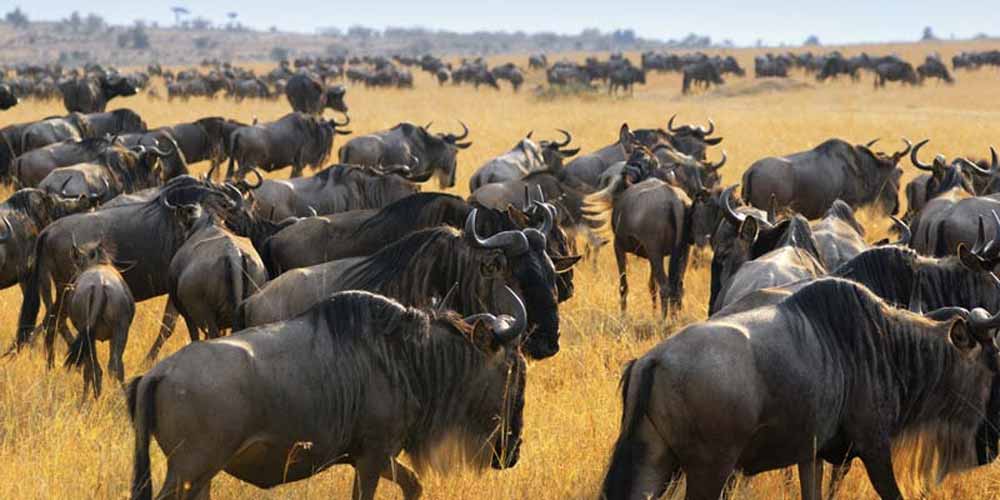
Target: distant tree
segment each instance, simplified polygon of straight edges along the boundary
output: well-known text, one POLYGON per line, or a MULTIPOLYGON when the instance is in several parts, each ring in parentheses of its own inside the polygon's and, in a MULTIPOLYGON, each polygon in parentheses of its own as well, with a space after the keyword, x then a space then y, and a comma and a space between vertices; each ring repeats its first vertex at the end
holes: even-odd
POLYGON ((193 30, 202 31, 208 30, 212 28, 213 23, 209 20, 203 17, 196 17, 190 21, 190 25, 193 30))
POLYGON ((278 30, 277 26, 271 25, 273 26, 270 26, 268 31, 271 33, 277 33, 278 31, 278 30))
POLYGON ((82 26, 83 22, 81 17, 78 11, 73 11, 69 17, 64 21, 70 28, 74 33, 79 32, 82 26))
POLYGON ((191 14, 189 10, 183 7, 179 6, 175 6, 171 8, 175 16, 175 24, 180 27, 182 23, 182 17, 191 14))
POLYGON ((151 46, 150 40, 146 31, 144 23, 138 20, 133 27, 124 32, 120 33, 117 38, 117 43, 118 47, 123 49, 130 48, 138 50, 148 50, 151 46))
POLYGON ((7 13, 4 18, 5 22, 10 24, 17 29, 27 28, 30 22, 26 14, 18 6, 14 10, 7 13))
POLYGON ((89 13, 84 21, 84 31, 89 34, 92 34, 102 30, 106 25, 105 20, 100 16, 94 13, 89 13))
POLYGON ((227 26, 227 30, 232 30, 236 29, 236 20, 238 16, 238 13, 234 11, 229 11, 226 15, 229 20, 227 26))
POLYGON ((933 41, 938 39, 933 32, 932 27, 928 26, 924 28, 923 33, 921 39, 923 41, 933 41))
POLYGON ((808 46, 820 46, 821 44, 819 38, 815 35, 811 35, 804 41, 803 45, 808 46))
POLYGON ((355 25, 348 28, 347 35, 351 38, 362 40, 366 40, 372 38, 378 37, 378 32, 374 29, 359 25, 355 25))

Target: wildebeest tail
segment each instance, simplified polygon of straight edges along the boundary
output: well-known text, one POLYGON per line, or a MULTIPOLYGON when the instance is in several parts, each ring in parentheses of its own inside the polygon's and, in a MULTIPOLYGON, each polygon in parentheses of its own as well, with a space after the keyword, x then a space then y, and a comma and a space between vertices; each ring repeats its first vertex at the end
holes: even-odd
POLYGON ((226 177, 228 179, 233 177, 236 173, 236 160, 238 153, 239 134, 234 134, 232 138, 232 142, 230 146, 229 158, 228 163, 226 177))
POLYGON ((616 443, 602 489, 603 498, 627 498, 631 496, 635 469, 641 460, 646 450, 646 443, 636 441, 634 436, 639 420, 646 416, 654 382, 655 360, 638 367, 638 374, 633 375, 636 370, 637 360, 632 360, 625 367, 621 380, 622 392, 622 417, 620 433, 616 443), (630 400, 629 393, 633 382, 639 384, 635 397, 630 400))
POLYGON ((272 260, 271 238, 267 238, 261 245, 254 245, 263 263, 268 274, 268 279, 274 279, 278 277, 281 272, 277 263, 272 260))
POLYGON ((613 231, 612 220, 614 197, 622 188, 625 181, 619 176, 613 179, 604 189, 588 195, 584 197, 582 210, 583 218, 587 226, 591 228, 595 233, 604 236, 610 236, 613 231))
POLYGON ((152 486, 149 451, 151 433, 155 427, 155 391, 159 381, 158 377, 150 377, 138 376, 131 380, 126 388, 127 403, 135 434, 134 462, 131 500, 152 500, 152 486))
POLYGON ((29 270, 23 289, 23 298, 18 321, 18 326, 15 345, 18 349, 28 342, 35 327, 35 323, 40 306, 40 285, 42 279, 48 279, 43 275, 46 271, 42 257, 42 253, 47 239, 47 234, 43 231, 36 242, 33 257, 33 264, 29 270))
POLYGON ((82 365, 96 356, 94 330, 107 301, 108 291, 103 285, 99 292, 95 290, 88 298, 89 302, 85 323, 80 330, 79 334, 70 346, 64 364, 66 368, 82 365))

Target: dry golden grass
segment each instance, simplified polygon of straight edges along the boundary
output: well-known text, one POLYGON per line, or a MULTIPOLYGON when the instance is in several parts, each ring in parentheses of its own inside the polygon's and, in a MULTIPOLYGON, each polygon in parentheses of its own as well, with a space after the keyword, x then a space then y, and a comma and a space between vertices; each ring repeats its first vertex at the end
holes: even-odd
MULTIPOLYGON (((985 156, 989 143, 1000 144, 1000 102, 996 99, 1000 73, 988 70, 957 74, 958 84, 873 90, 870 76, 858 84, 843 82, 820 85, 796 75, 809 85, 794 91, 760 93, 753 79, 733 79, 726 91, 681 99, 679 77, 656 75, 629 100, 601 96, 540 102, 529 94, 447 87, 440 89, 421 73, 415 91, 349 89, 353 131, 361 133, 385 128, 405 119, 420 123, 434 120, 436 129, 457 128, 456 117, 470 124, 474 146, 460 155, 459 194, 465 194, 468 177, 483 160, 506 150, 532 128, 536 137, 554 134, 555 126, 573 131, 575 142, 588 152, 611 142, 623 120, 634 127, 662 126, 673 112, 684 122, 714 118, 730 159, 724 170, 727 183, 737 182, 744 168, 759 157, 803 150, 835 135, 858 143, 882 136, 884 148, 897 148, 901 134, 913 139, 933 138, 928 152, 985 156)), ((605 251, 596 269, 584 264, 577 274, 577 296, 562 307, 563 331, 562 350, 555 358, 530 366, 521 462, 511 471, 478 473, 460 471, 423 478, 428 498, 560 499, 595 498, 621 415, 616 387, 623 362, 639 355, 682 324, 705 317, 708 294, 708 269, 697 265, 687 271, 685 308, 674 324, 658 325, 644 286, 648 270, 645 262, 633 260, 629 273, 633 292, 627 321, 618 314, 616 270, 610 252, 605 251)), ((47 368, 37 347, 12 360, 0 360, 0 499, 125 498, 129 489, 133 439, 122 396, 110 383, 100 401, 80 404, 80 375, 47 368)), ((113 102, 136 109, 151 126, 186 121, 213 113, 249 121, 254 116, 267 121, 288 112, 285 101, 240 103, 198 100, 173 104, 137 97, 113 102)), ((352 469, 340 466, 308 480, 263 492, 222 474, 213 482, 216 498, 346 498, 352 469)), ((993 466, 948 479, 930 498, 996 498, 1000 493, 1000 470, 993 466)), ((140 305, 132 330, 126 360, 128 377, 144 371, 141 360, 156 331, 164 302, 161 298, 140 305)), ((758 499, 797 498, 799 489, 793 475, 773 472, 740 482, 735 498, 758 499)), ((936 50, 946 57, 959 50, 984 48, 982 43, 851 48, 847 51, 898 52, 913 62, 936 50)), ((14 287, 0 293, 0 346, 12 342, 21 296, 14 287)), ((61 103, 26 103, 0 116, 7 124, 62 113, 61 103)), ((840 498, 870 498, 874 495, 860 465, 854 467, 840 498)), ((161 484, 165 469, 163 456, 154 445, 154 484, 161 484)), ((182 326, 163 351, 168 354, 185 345, 187 336, 182 326)), ((885 221, 866 216, 873 240, 884 234, 885 221)), ((399 498, 397 487, 382 481, 379 498, 399 498)), ((736 52, 744 66, 752 69, 752 51, 736 52)), ((544 76, 533 72, 528 90, 544 76)), ((101 360, 106 359, 106 346, 100 346, 101 360)), ((904 181, 916 174, 909 166, 904 181)))

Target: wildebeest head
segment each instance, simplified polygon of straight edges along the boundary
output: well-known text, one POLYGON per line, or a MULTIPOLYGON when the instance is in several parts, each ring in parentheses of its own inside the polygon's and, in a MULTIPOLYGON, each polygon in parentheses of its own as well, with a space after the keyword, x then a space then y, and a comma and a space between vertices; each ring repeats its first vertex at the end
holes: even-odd
POLYGON ((138 90, 133 83, 126 78, 120 77, 111 77, 113 78, 102 77, 100 82, 102 89, 106 95, 113 96, 133 96, 137 94, 138 90))
POLYGON ((908 155, 912 149, 912 144, 908 139, 902 138, 905 146, 902 150, 889 154, 882 152, 876 152, 870 149, 879 139, 872 140, 866 144, 859 144, 855 148, 859 153, 860 170, 858 180, 861 184, 860 189, 865 193, 865 197, 878 203, 879 207, 891 215, 896 215, 899 210, 899 201, 898 192, 902 171, 898 166, 899 161, 908 155))
POLYGON ((557 273, 557 287, 558 299, 560 303, 570 299, 574 295, 573 274, 573 266, 580 260, 580 256, 571 255, 572 249, 570 242, 564 230, 557 224, 546 225, 546 221, 550 216, 552 221, 559 221, 558 210, 554 205, 544 202, 544 196, 539 186, 534 196, 526 186, 525 206, 521 209, 510 204, 507 209, 507 215, 513 221, 515 226, 523 230, 531 228, 546 227, 550 228, 546 235, 547 252, 557 273))
POLYGON ((976 184, 983 185, 984 181, 976 183, 969 177, 973 176, 988 179, 993 172, 988 169, 984 169, 972 162, 964 158, 956 158, 950 165, 944 155, 938 154, 930 165, 922 162, 918 158, 919 151, 930 139, 925 139, 914 146, 910 153, 910 158, 913 165, 919 169, 930 172, 931 176, 928 180, 925 187, 926 192, 924 200, 929 200, 953 188, 960 187, 970 194, 974 195, 978 192, 974 189, 976 184))
POLYGON ((763 233, 766 240, 770 240, 772 235, 780 235, 781 230, 775 226, 773 211, 765 217, 755 209, 745 207, 738 211, 733 209, 732 202, 736 197, 734 193, 737 186, 733 185, 725 189, 719 196, 721 206, 722 218, 712 234, 713 256, 711 266, 711 302, 714 302, 722 287, 742 264, 760 255, 755 253, 755 246, 763 233))
POLYGON ((727 154, 723 150, 721 159, 715 163, 695 159, 678 151, 670 144, 657 146, 654 150, 658 157, 660 164, 672 171, 675 180, 675 184, 682 188, 688 195, 694 197, 703 190, 716 188, 722 179, 718 171, 726 164, 727 154))
POLYGON ((9 85, 5 84, 0 84, 0 110, 6 110, 11 108, 18 104, 19 100, 14 94, 9 85))
POLYGON ((504 231, 483 239, 477 234, 475 221, 477 209, 473 209, 467 219, 464 236, 471 247, 500 250, 493 259, 484 265, 481 271, 485 275, 492 275, 510 284, 527 305, 527 312, 532 328, 524 344, 525 351, 535 359, 548 358, 559 351, 559 320, 555 266, 546 251, 546 236, 555 220, 549 211, 543 211, 544 224, 539 228, 531 228, 520 231, 504 231))
POLYGON ((460 121, 463 130, 462 134, 441 133, 433 134, 429 132, 430 125, 416 128, 416 139, 420 141, 428 158, 419 158, 420 168, 425 174, 419 178, 411 177, 415 180, 422 181, 426 180, 436 172, 440 186, 449 188, 454 186, 456 181, 458 149, 467 149, 473 143, 461 141, 469 136, 469 128, 460 121))
POLYGON ((539 142, 542 154, 543 161, 550 171, 559 171, 563 166, 564 160, 577 154, 580 150, 580 148, 567 149, 566 146, 568 146, 572 140, 571 134, 565 130, 556 129, 565 136, 563 142, 543 140, 539 142))
POLYGON ((342 85, 333 85, 325 90, 326 96, 326 106, 336 111, 347 113, 348 109, 345 100, 346 88, 342 85))
POLYGON ((670 133, 669 140, 672 145, 679 151, 700 160, 706 159, 706 150, 708 146, 715 146, 722 142, 723 137, 709 137, 715 132, 715 127, 714 123, 710 118, 708 121, 710 125, 706 128, 688 124, 677 127, 673 127, 676 114, 669 119, 667 126, 670 133))
POLYGON ((490 464, 495 469, 503 469, 515 466, 518 461, 523 427, 524 392, 526 377, 526 363, 519 347, 528 325, 527 312, 522 300, 509 288, 504 287, 505 301, 511 304, 513 316, 502 315, 498 318, 490 314, 477 314, 463 319, 472 332, 461 336, 470 339, 485 354, 488 364, 488 374, 484 379, 483 393, 475 395, 482 405, 473 405, 470 424, 476 428, 470 430, 473 435, 491 436, 490 464))

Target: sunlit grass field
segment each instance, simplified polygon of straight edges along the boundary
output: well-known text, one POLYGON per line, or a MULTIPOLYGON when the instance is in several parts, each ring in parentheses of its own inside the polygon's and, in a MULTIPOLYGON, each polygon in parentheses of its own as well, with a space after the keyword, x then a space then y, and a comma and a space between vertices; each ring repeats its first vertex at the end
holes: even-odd
MULTIPOLYGON (((438 85, 422 72, 415 71, 416 91, 372 90, 351 86, 346 94, 355 134, 383 129, 405 120, 422 124, 433 120, 435 130, 459 130, 458 118, 469 124, 473 146, 460 153, 457 193, 466 196, 469 177, 480 163, 505 151, 532 129, 535 138, 558 137, 555 127, 571 130, 576 145, 589 152, 614 141, 622 121, 635 128, 664 126, 674 112, 679 122, 704 124, 711 116, 725 142, 708 153, 715 160, 724 148, 730 160, 722 170, 725 184, 738 182, 744 169, 757 158, 807 149, 833 136, 858 143, 881 137, 878 147, 894 151, 902 147, 901 136, 915 141, 930 138, 924 154, 987 156, 990 143, 1000 146, 1000 70, 986 69, 976 72, 959 72, 952 87, 932 81, 916 88, 893 85, 875 92, 869 73, 858 84, 845 81, 821 84, 795 71, 793 79, 805 83, 787 91, 766 91, 754 78, 728 78, 724 90, 680 96, 680 76, 651 74, 647 85, 638 87, 633 98, 612 98, 602 94, 540 101, 530 89, 545 80, 543 72, 532 72, 520 94, 513 94, 504 82, 502 92, 438 85)), ((659 324, 644 287, 649 272, 645 261, 630 260, 631 308, 624 319, 619 313, 616 272, 612 252, 605 250, 596 266, 581 264, 576 275, 576 296, 561 307, 562 349, 556 357, 529 366, 522 459, 516 467, 506 471, 427 473, 423 478, 426 498, 539 499, 596 498, 620 417, 617 383, 623 365, 687 323, 704 318, 707 309, 709 272, 706 260, 696 261, 686 272, 684 310, 667 324, 659 324)), ((80 402, 81 376, 62 369, 48 371, 39 346, 11 359, 0 360, 0 499, 119 498, 128 496, 134 439, 122 396, 109 377, 101 400, 80 402)), ((236 103, 220 99, 169 103, 142 96, 115 100, 110 107, 132 107, 153 127, 216 114, 245 121, 274 119, 290 111, 285 99, 236 103)), ((294 499, 347 498, 353 469, 342 465, 308 480, 264 491, 221 474, 212 484, 215 498, 294 499)), ((1000 466, 994 465, 952 478, 928 494, 928 498, 967 499, 1000 497, 1000 466)), ((157 331, 165 299, 141 303, 131 330, 126 358, 127 378, 146 370, 141 360, 157 331)), ((772 472, 738 482, 735 498, 756 499, 797 498, 800 492, 794 473, 772 472)), ((958 50, 997 48, 984 43, 849 47, 845 52, 898 53, 915 64, 935 50, 947 59, 958 50)), ((0 292, 0 345, 7 347, 13 338, 22 295, 16 287, 0 292)), ((26 102, 0 115, 0 125, 64 113, 61 102, 26 102)), ((859 462, 855 464, 839 498, 875 497, 859 462)), ((862 213, 872 241, 885 236, 887 221, 862 213)), ((166 463, 158 447, 153 446, 153 484, 161 485, 166 463)), ((174 352, 188 340, 181 323, 162 354, 174 352)), ((732 51, 752 76, 754 51, 732 51)), ((378 498, 400 498, 399 488, 383 480, 378 498)), ((513 60, 526 67, 526 57, 496 57, 492 62, 513 60)), ((904 183, 918 173, 906 159, 904 183)), ((106 363, 107 345, 98 347, 102 364, 106 363)), ((204 172, 208 165, 195 165, 195 172, 204 172)), ((335 150, 346 139, 338 135, 335 150)))

